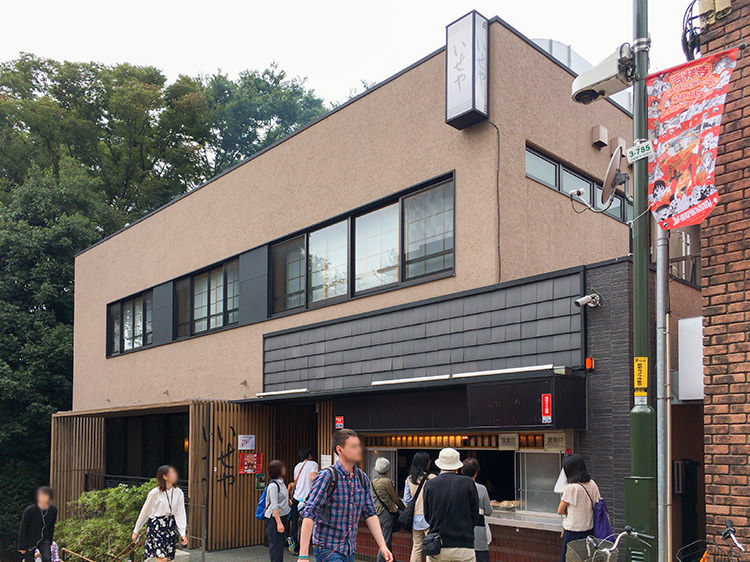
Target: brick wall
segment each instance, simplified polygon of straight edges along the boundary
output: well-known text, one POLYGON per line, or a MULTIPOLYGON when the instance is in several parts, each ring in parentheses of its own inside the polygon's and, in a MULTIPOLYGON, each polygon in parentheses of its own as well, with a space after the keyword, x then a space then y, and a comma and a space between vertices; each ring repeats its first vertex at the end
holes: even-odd
MULTIPOLYGON (((722 529, 726 518, 731 517, 741 537, 750 543, 750 437, 750 335, 750 199, 750 50, 742 54, 734 72, 727 97, 716 166, 716 181, 720 196, 720 203, 703 225, 702 241, 705 396, 704 404, 707 535, 714 536, 722 529)), ((750 42, 750 0, 732 0, 732 14, 708 28, 704 38, 704 54, 715 52, 738 44, 742 40, 750 42)))

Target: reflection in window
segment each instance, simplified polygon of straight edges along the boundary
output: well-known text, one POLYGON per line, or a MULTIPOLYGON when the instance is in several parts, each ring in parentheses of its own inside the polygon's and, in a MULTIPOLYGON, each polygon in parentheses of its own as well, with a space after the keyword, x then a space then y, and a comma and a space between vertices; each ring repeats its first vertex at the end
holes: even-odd
POLYGON ((305 304, 305 281, 306 277, 305 258, 305 248, 304 235, 275 245, 271 249, 273 293, 273 302, 272 309, 275 313, 300 307, 305 304))
POLYGON ((553 491, 561 469, 561 455, 553 453, 525 452, 519 452, 516 456, 516 466, 517 498, 520 503, 519 509, 523 511, 530 511, 544 513, 556 513, 560 499, 558 494, 553 491))
POLYGON ((239 299, 239 259, 226 264, 226 298, 227 320, 228 325, 238 321, 239 299))
POLYGON ((175 283, 176 322, 175 329, 175 334, 177 338, 185 337, 190 335, 191 279, 187 277, 179 280, 175 283))
POLYGON ((557 187, 556 174, 557 165, 535 153, 528 150, 526 152, 526 175, 535 179, 552 187, 557 187))
POLYGON ((153 300, 152 291, 147 292, 129 299, 108 306, 107 338, 107 351, 109 355, 140 348, 153 342, 153 300))
POLYGON ((208 293, 209 273, 204 273, 193 277, 193 333, 204 331, 208 328, 208 293))
POLYGON ((397 203, 359 217, 355 220, 355 291, 361 291, 376 288, 398 282, 399 278, 399 205, 397 203))
POLYGON ((575 198, 587 202, 591 202, 591 182, 582 178, 581 177, 566 170, 562 170, 562 174, 561 191, 568 195, 573 191, 579 190, 583 190, 583 195, 575 198))
POLYGON ((453 221, 454 217, 453 210, 454 193, 452 181, 421 192, 404 199, 406 266, 406 277, 411 278, 452 268, 454 255, 453 221))
POLYGON ((343 221, 309 234, 309 246, 308 250, 309 262, 309 275, 310 303, 346 295, 348 291, 348 221, 343 221))

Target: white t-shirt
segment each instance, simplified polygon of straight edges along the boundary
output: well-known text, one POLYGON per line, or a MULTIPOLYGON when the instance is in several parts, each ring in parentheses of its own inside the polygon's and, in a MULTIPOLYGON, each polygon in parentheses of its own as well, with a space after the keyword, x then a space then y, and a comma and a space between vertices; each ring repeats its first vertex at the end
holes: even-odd
POLYGON ((319 473, 319 468, 318 463, 312 460, 299 462, 295 467, 294 472, 294 478, 296 482, 293 496, 297 501, 306 500, 311 490, 312 483, 311 476, 312 473, 319 473))
POLYGON ((584 484, 567 484, 562 496, 562 500, 568 503, 567 513, 563 519, 563 528, 570 531, 583 532, 593 529, 593 512, 594 504, 601 499, 599 489, 594 481, 592 480, 584 484))

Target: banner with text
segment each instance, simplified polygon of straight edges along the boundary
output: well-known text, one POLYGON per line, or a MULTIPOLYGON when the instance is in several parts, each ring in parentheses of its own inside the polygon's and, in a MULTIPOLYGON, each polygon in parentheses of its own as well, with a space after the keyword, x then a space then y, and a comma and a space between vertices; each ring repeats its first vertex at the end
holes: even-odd
POLYGON ((702 222, 719 201, 714 178, 714 171, 721 119, 731 74, 736 65, 739 49, 735 48, 701 58, 647 77, 649 139, 653 144, 654 152, 649 158, 649 208, 662 229, 680 228, 702 222))

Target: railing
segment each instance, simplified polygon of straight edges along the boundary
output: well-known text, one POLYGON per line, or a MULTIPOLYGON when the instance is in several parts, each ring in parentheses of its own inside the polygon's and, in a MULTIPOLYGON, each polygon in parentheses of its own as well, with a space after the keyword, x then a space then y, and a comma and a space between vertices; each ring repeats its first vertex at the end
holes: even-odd
MULTIPOLYGON (((188 482, 184 480, 179 480, 178 484, 185 494, 186 510, 191 516, 188 521, 187 535, 189 540, 194 543, 200 541, 201 561, 205 562, 207 539, 207 510, 206 505, 191 501, 189 494, 188 482), (190 520, 196 518, 198 512, 201 523, 199 527, 201 530, 200 536, 191 533, 191 529, 195 529, 196 525, 190 525, 190 520)), ((116 487, 120 485, 133 486, 139 486, 154 479, 149 478, 129 476, 100 474, 92 473, 84 473, 84 490, 89 491, 98 490, 116 487)))
POLYGON ((678 278, 695 285, 700 285, 701 281, 700 254, 688 254, 682 256, 670 258, 669 262, 670 268, 670 274, 674 277, 678 278))

